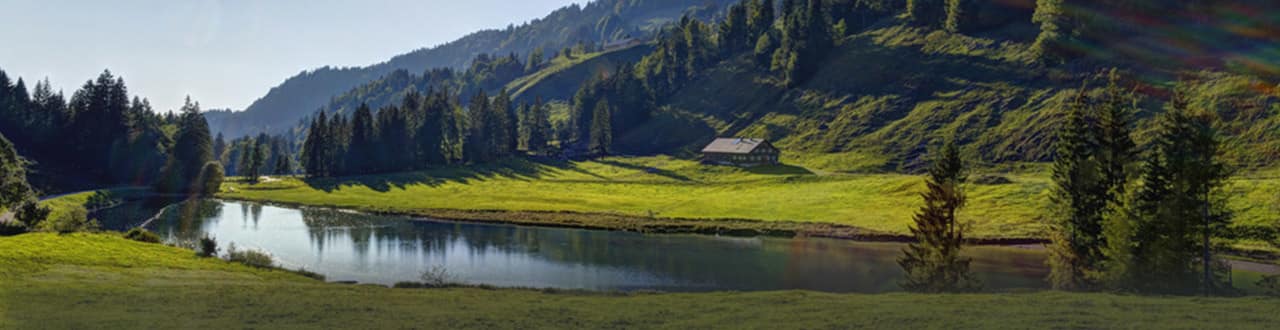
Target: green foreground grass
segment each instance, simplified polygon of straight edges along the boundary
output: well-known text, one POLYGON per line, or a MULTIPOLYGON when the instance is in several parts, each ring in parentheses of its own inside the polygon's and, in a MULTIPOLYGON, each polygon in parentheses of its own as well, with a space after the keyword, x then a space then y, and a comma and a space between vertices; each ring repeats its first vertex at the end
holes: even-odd
POLYGON ((941 295, 891 294, 876 295, 834 294, 797 291, 747 293, 621 294, 541 291, 508 289, 392 289, 383 287, 328 284, 283 271, 258 269, 218 260, 197 258, 192 251, 125 240, 110 234, 28 234, 0 239, 0 328, 116 328, 144 326, 158 328, 300 327, 353 328, 599 328, 610 327, 677 328, 742 327, 775 328, 890 327, 1024 328, 1035 327, 1091 328, 1266 328, 1280 322, 1280 299, 1255 297, 1235 298, 1154 297, 1047 292, 1033 293, 941 295))
MULTIPOLYGON (((892 234, 906 234, 914 212, 920 207, 919 193, 923 191, 923 177, 903 174, 829 174, 794 166, 779 166, 748 169, 702 165, 696 162, 665 157, 641 157, 552 164, 515 161, 489 166, 444 168, 420 172, 346 178, 307 180, 288 178, 252 185, 239 181, 225 184, 219 196, 225 198, 347 208, 371 211, 429 215, 450 215, 452 211, 510 211, 575 212, 647 218, 712 219, 744 219, 771 222, 792 222, 846 225, 892 234)), ((974 173, 973 178, 994 173, 1011 180, 1010 184, 968 186, 969 205, 960 215, 960 220, 971 225, 970 238, 1045 238, 1044 211, 1048 205, 1049 178, 1043 166, 1032 165, 1027 168, 974 173)), ((1232 184, 1238 226, 1273 227, 1280 219, 1280 177, 1263 175, 1237 178, 1232 184)))

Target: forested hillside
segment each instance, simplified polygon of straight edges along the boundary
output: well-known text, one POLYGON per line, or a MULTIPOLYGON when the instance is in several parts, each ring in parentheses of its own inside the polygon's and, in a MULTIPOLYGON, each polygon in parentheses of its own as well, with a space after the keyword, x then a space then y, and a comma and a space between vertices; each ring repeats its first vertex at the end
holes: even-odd
POLYGON ((214 132, 233 137, 258 134, 265 131, 276 135, 296 126, 303 117, 311 114, 335 97, 400 69, 416 74, 435 68, 461 69, 470 65, 472 59, 482 54, 516 54, 522 59, 536 50, 546 53, 548 59, 568 49, 600 46, 611 42, 633 38, 646 38, 653 30, 684 15, 709 19, 731 0, 597 0, 582 6, 575 4, 555 11, 545 17, 518 26, 512 25, 504 29, 480 31, 449 43, 396 56, 385 62, 366 67, 337 68, 327 67, 306 71, 288 79, 241 112, 218 112, 207 114, 214 132))
MULTIPOLYGON (((749 0, 731 6, 713 20, 688 17, 664 26, 649 45, 580 56, 578 61, 558 57, 540 70, 518 70, 520 57, 481 55, 467 71, 435 70, 422 77, 401 71, 341 96, 324 109, 331 113, 348 113, 363 103, 375 109, 398 102, 405 93, 440 90, 466 101, 481 90, 496 95, 503 86, 516 98, 505 106, 536 101, 568 105, 567 113, 544 111, 549 118, 528 118, 516 110, 520 134, 527 135, 526 122, 551 122, 553 145, 568 153, 691 154, 715 136, 768 137, 802 163, 838 171, 918 170, 924 151, 954 138, 971 158, 987 164, 1049 160, 1063 106, 1081 87, 1095 100, 1109 82, 1102 77, 1115 68, 1127 99, 1137 110, 1140 141, 1146 138, 1150 118, 1163 110, 1177 89, 1193 107, 1215 111, 1229 139, 1228 158, 1243 167, 1269 166, 1280 158, 1280 112, 1275 85, 1278 59, 1267 47, 1275 42, 1276 21, 1256 14, 1274 6, 1262 1, 1246 0, 1206 10, 1194 3, 1179 5, 1161 1, 1135 1, 1121 5, 1104 2, 1004 1, 993 2, 860 0, 780 1, 749 0), (635 64, 599 70, 635 58, 635 64), (609 123, 594 119, 601 113, 609 123)), ((470 125, 463 119, 459 133, 470 125)), ((454 140, 466 141, 465 132, 454 140)))

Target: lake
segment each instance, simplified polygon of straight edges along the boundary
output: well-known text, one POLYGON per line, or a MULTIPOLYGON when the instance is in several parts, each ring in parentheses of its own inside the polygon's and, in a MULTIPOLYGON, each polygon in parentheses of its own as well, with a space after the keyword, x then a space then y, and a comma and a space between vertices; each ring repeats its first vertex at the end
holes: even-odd
MULTIPOLYGON (((233 242, 238 249, 258 249, 270 253, 280 265, 292 269, 304 269, 324 274, 329 281, 353 281, 388 285, 403 281, 418 281, 425 270, 442 267, 457 282, 494 286, 602 290, 720 291, 725 290, 748 291, 798 289, 832 292, 876 293, 898 291, 902 273, 896 261, 905 245, 898 243, 875 243, 813 238, 733 237, 661 234, 457 222, 395 216, 385 216, 326 209, 284 207, 245 202, 210 200, 179 202, 146 199, 94 214, 107 229, 126 230, 141 224, 163 210, 146 227, 170 242, 190 241, 206 235, 216 238, 223 251, 233 242)), ((1045 288, 1045 256, 1042 251, 1008 247, 969 247, 966 253, 974 258, 973 268, 989 292, 1045 288)))

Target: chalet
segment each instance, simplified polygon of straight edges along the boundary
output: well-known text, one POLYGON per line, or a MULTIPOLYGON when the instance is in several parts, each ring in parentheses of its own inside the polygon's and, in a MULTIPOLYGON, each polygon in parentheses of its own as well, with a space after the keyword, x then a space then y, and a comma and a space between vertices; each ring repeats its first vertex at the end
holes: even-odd
POLYGON ((702 149, 703 161, 707 163, 742 166, 771 165, 779 163, 780 151, 765 139, 732 138, 718 138, 702 149))

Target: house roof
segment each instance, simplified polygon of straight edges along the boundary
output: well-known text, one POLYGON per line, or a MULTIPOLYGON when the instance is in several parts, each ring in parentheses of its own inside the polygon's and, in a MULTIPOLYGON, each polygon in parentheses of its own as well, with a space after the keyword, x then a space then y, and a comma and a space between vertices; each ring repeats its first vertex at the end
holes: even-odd
POLYGON ((716 153, 739 154, 749 154, 762 145, 770 145, 765 139, 741 138, 717 138, 702 150, 703 153, 716 153))

